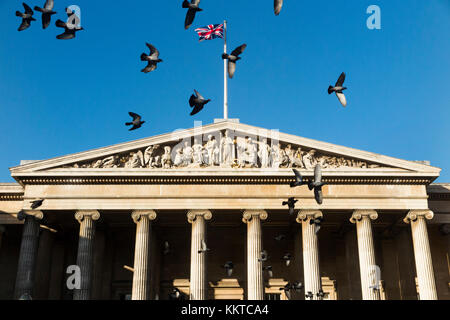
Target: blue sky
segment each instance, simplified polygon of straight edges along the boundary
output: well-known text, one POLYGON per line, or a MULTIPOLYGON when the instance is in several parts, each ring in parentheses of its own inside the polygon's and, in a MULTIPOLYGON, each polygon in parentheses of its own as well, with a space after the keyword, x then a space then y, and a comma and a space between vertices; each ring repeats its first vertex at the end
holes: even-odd
MULTIPOLYGON (((233 49, 244 42, 248 45, 234 77, 229 83, 229 116, 248 124, 408 160, 430 160, 431 164, 443 169, 437 182, 450 182, 450 58, 450 0, 378 0, 316 1, 286 0, 280 16, 273 16, 273 0, 202 0, 201 7, 205 10, 198 14, 191 29, 184 30, 185 9, 181 8, 181 0, 155 1, 120 1, 55 0, 56 15, 48 29, 42 31, 39 12, 34 13, 37 19, 28 30, 17 32, 21 20, 13 14, 17 10, 23 11, 22 1, 0 0, 0 182, 12 182, 8 168, 19 164, 20 159, 45 159, 169 132, 177 129, 194 127, 194 119, 206 124, 223 115, 223 64, 221 58, 223 42, 219 39, 199 43, 194 28, 228 20, 228 43, 233 49), (73 4, 81 6, 81 25, 86 29, 78 33, 76 39, 65 41, 54 38, 63 30, 53 26, 56 19, 65 19, 64 8, 73 4), (140 72, 144 65, 138 57, 147 50, 144 42, 150 42, 158 48, 164 61, 155 72, 144 74, 140 72), (348 106, 344 109, 333 95, 327 95, 328 85, 333 84, 342 71, 346 72, 348 106), (188 99, 194 88, 212 100, 197 116, 190 117, 188 99), (368 30, 366 8, 372 4, 380 5, 382 30, 368 30), (130 132, 123 122, 129 121, 128 110, 141 114, 147 122, 141 129, 130 132)), ((44 0, 27 0, 30 6, 43 5, 44 0)))

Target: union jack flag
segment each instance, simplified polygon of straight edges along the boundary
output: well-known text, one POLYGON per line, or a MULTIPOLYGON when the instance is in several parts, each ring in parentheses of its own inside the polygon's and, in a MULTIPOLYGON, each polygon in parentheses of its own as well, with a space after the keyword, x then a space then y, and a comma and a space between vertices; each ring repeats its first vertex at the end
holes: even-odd
POLYGON ((212 24, 205 27, 195 29, 199 36, 199 41, 207 40, 211 40, 217 38, 223 38, 224 28, 223 24, 216 24, 212 25, 212 24))

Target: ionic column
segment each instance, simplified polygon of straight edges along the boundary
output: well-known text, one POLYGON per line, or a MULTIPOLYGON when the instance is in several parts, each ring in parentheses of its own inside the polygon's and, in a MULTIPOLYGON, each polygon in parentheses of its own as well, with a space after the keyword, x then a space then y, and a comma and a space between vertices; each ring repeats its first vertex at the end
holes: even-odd
POLYGON ((258 260, 260 258, 262 249, 262 239, 261 220, 266 220, 268 215, 266 211, 262 210, 246 210, 243 215, 243 222, 247 224, 247 292, 248 300, 264 300, 264 282, 262 266, 262 262, 258 260))
POLYGON ((134 256, 134 267, 132 291, 132 300, 149 300, 149 290, 150 292, 149 283, 150 278, 149 275, 150 271, 149 264, 149 253, 150 241, 151 221, 156 220, 156 212, 152 210, 136 210, 132 212, 132 218, 136 225, 135 255, 134 256))
POLYGON ((377 212, 373 210, 355 210, 350 218, 350 222, 356 224, 357 231, 358 253, 359 259, 362 294, 362 300, 380 300, 380 293, 377 289, 379 284, 380 279, 377 275, 378 269, 375 262, 375 255, 371 222, 371 220, 376 220, 378 216, 377 212), (376 285, 376 289, 372 287, 376 285))
POLYGON ((206 227, 205 220, 209 220, 213 217, 209 210, 190 210, 187 214, 188 222, 192 225, 191 238, 191 255, 190 278, 190 300, 205 300, 207 296, 206 262, 206 253, 199 253, 203 239, 206 243, 206 227))
POLYGON ((302 224, 302 231, 304 274, 304 290, 306 295, 310 291, 313 295, 312 300, 322 300, 317 294, 321 289, 321 278, 319 266, 318 238, 315 232, 315 225, 310 223, 311 219, 322 217, 322 212, 318 210, 300 210, 295 221, 302 224))
POLYGON ((93 244, 95 236, 95 221, 100 218, 99 212, 95 210, 82 210, 76 212, 75 217, 80 224, 77 258, 77 265, 80 269, 81 274, 80 289, 74 289, 73 298, 75 300, 89 300, 90 296, 92 280, 93 252, 93 244))
POLYGON ((404 219, 404 223, 411 223, 412 236, 418 283, 420 300, 437 300, 437 294, 433 268, 430 248, 426 223, 425 219, 431 220, 435 214, 430 210, 411 210, 404 219))
POLYGON ((23 230, 16 278, 15 287, 14 298, 18 299, 25 295, 32 297, 37 254, 39 235, 39 220, 43 220, 43 213, 40 211, 20 211, 17 217, 20 220, 25 220, 23 230))

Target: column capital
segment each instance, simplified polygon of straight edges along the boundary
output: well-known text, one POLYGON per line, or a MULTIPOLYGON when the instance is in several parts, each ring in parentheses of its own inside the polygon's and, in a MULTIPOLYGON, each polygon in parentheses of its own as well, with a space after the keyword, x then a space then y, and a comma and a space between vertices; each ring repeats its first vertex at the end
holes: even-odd
POLYGON ((209 220, 212 218, 212 214, 210 210, 189 210, 187 214, 187 218, 189 223, 193 223, 196 220, 197 216, 202 216, 205 220, 209 220))
POLYGON ((423 209, 425 210, 410 210, 406 216, 403 220, 404 222, 408 224, 412 221, 414 222, 415 221, 419 218, 424 218, 428 220, 429 220, 433 219, 434 215, 434 214, 431 210, 427 209, 423 209))
POLYGON ((32 216, 37 219, 41 221, 44 217, 44 215, 42 211, 38 210, 21 210, 17 215, 17 219, 21 221, 25 219, 27 215, 28 216, 32 216))
POLYGON ((353 211, 350 221, 352 223, 357 223, 355 222, 360 221, 365 217, 367 217, 372 220, 376 220, 378 217, 378 213, 374 210, 357 210, 353 211))
POLYGON ((296 219, 297 223, 302 223, 302 221, 305 221, 311 218, 315 219, 316 218, 322 218, 323 216, 322 212, 319 210, 300 210, 297 215, 297 217, 296 219))
POLYGON ((80 224, 84 219, 84 218, 88 216, 91 217, 92 220, 98 220, 100 217, 100 213, 96 210, 80 210, 75 213, 75 218, 80 224))
POLYGON ((155 220, 157 216, 156 212, 153 210, 133 210, 131 214, 131 216, 134 222, 135 223, 137 224, 143 216, 145 216, 149 218, 149 220, 155 220))
POLYGON ((242 221, 245 223, 247 223, 252 220, 252 218, 257 216, 258 218, 259 216, 260 220, 266 220, 268 216, 267 212, 264 210, 259 209, 257 210, 246 210, 244 211, 242 221))

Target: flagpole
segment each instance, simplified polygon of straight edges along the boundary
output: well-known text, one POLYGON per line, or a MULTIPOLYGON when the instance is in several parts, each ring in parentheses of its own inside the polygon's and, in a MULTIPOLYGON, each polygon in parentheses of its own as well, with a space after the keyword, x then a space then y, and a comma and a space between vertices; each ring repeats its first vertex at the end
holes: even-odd
MULTIPOLYGON (((228 118, 228 88, 227 69, 227 59, 224 59, 224 119, 227 120, 228 118)), ((224 52, 226 55, 227 51, 227 44, 226 40, 227 36, 227 22, 228 21, 224 20, 224 52)))

